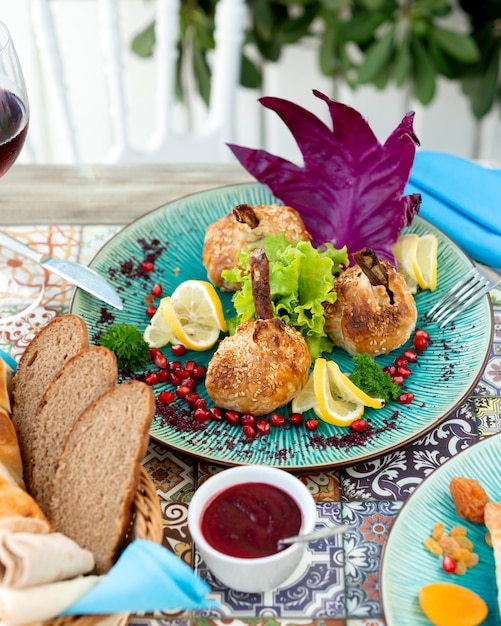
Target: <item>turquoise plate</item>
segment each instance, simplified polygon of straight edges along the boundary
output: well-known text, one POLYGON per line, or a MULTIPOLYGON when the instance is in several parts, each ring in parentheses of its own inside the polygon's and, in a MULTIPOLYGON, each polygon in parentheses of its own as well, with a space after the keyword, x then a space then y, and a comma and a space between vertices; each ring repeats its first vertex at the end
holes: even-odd
POLYGON ((449 460, 427 477, 409 498, 395 519, 384 549, 381 568, 381 601, 387 626, 429 626, 430 622, 421 610, 418 601, 418 594, 422 586, 435 582, 451 582, 468 588, 477 593, 488 604, 488 615, 482 626, 500 625, 500 617, 498 609, 493 552, 485 541, 486 527, 482 524, 475 524, 464 521, 457 516, 449 489, 450 480, 455 476, 479 480, 492 501, 501 501, 501 490, 499 479, 501 472, 501 435, 493 435, 465 450, 449 460), (479 563, 461 576, 446 574, 441 568, 441 558, 433 555, 423 547, 423 540, 430 535, 436 522, 443 522, 447 531, 457 524, 467 528, 467 535, 474 544, 474 550, 479 556, 479 563))
MULTIPOLYGON (((406 388, 415 394, 415 401, 408 405, 391 404, 381 410, 367 409, 365 414, 375 432, 356 441, 346 428, 340 428, 322 422, 316 432, 310 433, 303 427, 272 428, 271 434, 247 441, 239 428, 226 423, 212 422, 196 431, 181 420, 164 421, 157 415, 150 430, 152 438, 183 453, 224 465, 260 464, 298 470, 348 465, 386 453, 415 439, 438 424, 467 398, 482 373, 490 347, 493 324, 491 302, 487 296, 478 302, 450 328, 442 330, 419 319, 419 326, 429 330, 433 343, 414 366, 406 388)), ((167 296, 178 284, 187 279, 207 279, 201 256, 206 227, 240 203, 258 204, 276 202, 268 188, 259 184, 248 184, 222 188, 188 196, 152 211, 125 227, 101 249, 91 263, 91 267, 110 280, 126 304, 122 313, 108 307, 105 316, 103 304, 81 290, 77 290, 70 311, 81 316, 88 324, 91 341, 106 327, 106 317, 111 314, 116 321, 136 324, 142 332, 147 324, 145 297, 154 283, 161 283, 167 296), (155 263, 155 270, 149 281, 136 277, 133 270, 145 257, 145 248, 158 238, 165 248, 155 263)), ((420 218, 416 218, 411 230, 420 234, 434 232, 439 240, 438 265, 438 287, 434 293, 423 291, 416 297, 420 318, 471 266, 471 262, 450 239, 420 218)), ((332 355, 344 372, 353 370, 352 359, 342 350, 337 348, 332 355)), ((213 352, 187 354, 184 358, 192 358, 200 364, 208 364, 213 352)), ((231 294, 221 294, 225 309, 231 310, 231 294)), ((378 358, 382 366, 389 364, 397 354, 378 358)), ((154 391, 159 392, 167 387, 157 384, 154 391)), ((205 388, 196 390, 207 399, 205 388)), ((163 352, 170 358, 171 351, 166 347, 163 352)))

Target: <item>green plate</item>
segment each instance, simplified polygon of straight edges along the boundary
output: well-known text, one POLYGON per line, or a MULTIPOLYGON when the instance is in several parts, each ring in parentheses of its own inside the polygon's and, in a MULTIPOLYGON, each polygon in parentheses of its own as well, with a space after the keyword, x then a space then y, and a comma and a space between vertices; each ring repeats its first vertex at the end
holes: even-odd
POLYGON ((492 501, 499 501, 501 497, 499 478, 501 474, 501 435, 493 435, 453 457, 427 477, 408 499, 396 518, 389 535, 382 558, 381 575, 381 601, 387 626, 429 626, 430 622, 419 607, 418 596, 421 587, 432 582, 452 582, 470 589, 482 597, 488 606, 488 615, 482 626, 497 625, 501 622, 498 609, 493 552, 485 541, 486 527, 482 524, 475 524, 464 521, 457 516, 449 489, 450 480, 455 476, 479 480, 492 501), (474 544, 474 550, 479 556, 479 563, 461 576, 447 574, 442 570, 440 557, 434 556, 423 547, 422 541, 430 535, 436 522, 443 522, 447 531, 457 524, 467 528, 467 535, 474 544))
MULTIPOLYGON (((270 435, 247 441, 240 428, 217 422, 210 422, 200 430, 194 430, 182 420, 163 422, 157 415, 150 432, 154 439, 183 453, 225 465, 260 464, 296 470, 350 465, 388 452, 412 441, 434 427, 462 403, 474 387, 484 368, 490 346, 493 326, 490 299, 486 296, 469 309, 452 327, 442 330, 419 319, 419 326, 429 331, 433 343, 413 367, 413 373, 405 386, 416 395, 414 402, 406 406, 393 403, 380 410, 367 409, 365 415, 377 433, 357 443, 346 428, 340 428, 321 422, 319 429, 312 434, 303 427, 272 428, 270 435)), ((240 203, 259 204, 277 202, 268 188, 258 183, 221 188, 188 196, 148 213, 124 228, 101 249, 91 263, 91 267, 110 280, 126 304, 123 312, 107 309, 117 322, 135 323, 142 332, 147 324, 145 297, 154 283, 161 283, 167 296, 178 284, 187 279, 207 279, 201 256, 206 227, 240 203), (155 263, 155 270, 150 281, 135 277, 131 269, 144 259, 144 248, 157 238, 165 248, 155 263)), ((411 230, 419 234, 434 232, 439 239, 438 260, 438 287, 435 292, 422 291, 416 298, 420 318, 471 266, 471 262, 450 239, 422 219, 416 218, 411 230)), ((81 316, 88 325, 91 339, 105 327, 102 303, 78 289, 71 305, 71 311, 81 316)), ((352 359, 342 350, 337 348, 331 356, 347 373, 353 369, 352 359)), ((187 353, 184 358, 192 358, 200 364, 208 364, 213 352, 187 353)), ((231 294, 221 294, 224 308, 231 309, 231 294)), ((377 358, 382 366, 389 364, 397 354, 377 358)), ((156 385, 156 393, 172 386, 156 385)), ((205 388, 196 391, 206 398, 205 388)), ((169 358, 171 354, 167 345, 164 351, 169 358)))

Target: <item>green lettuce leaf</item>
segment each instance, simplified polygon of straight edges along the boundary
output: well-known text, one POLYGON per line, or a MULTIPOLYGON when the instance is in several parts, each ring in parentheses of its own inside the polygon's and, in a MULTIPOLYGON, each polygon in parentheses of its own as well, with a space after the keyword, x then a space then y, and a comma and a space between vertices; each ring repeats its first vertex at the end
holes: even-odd
MULTIPOLYGON (((347 247, 337 250, 330 243, 321 249, 316 249, 307 241, 288 242, 283 233, 278 235, 266 235, 262 244, 269 262, 270 270, 270 288, 274 315, 298 330, 304 338, 308 346, 312 359, 316 359, 324 352, 330 352, 333 346, 324 329, 324 302, 335 302, 337 295, 333 289, 335 276, 348 266, 347 247)), ((231 334, 239 323, 256 318, 249 267, 249 249, 242 251, 239 256, 239 267, 223 271, 223 279, 240 284, 242 288, 233 295, 233 302, 237 315, 228 324, 231 334)))

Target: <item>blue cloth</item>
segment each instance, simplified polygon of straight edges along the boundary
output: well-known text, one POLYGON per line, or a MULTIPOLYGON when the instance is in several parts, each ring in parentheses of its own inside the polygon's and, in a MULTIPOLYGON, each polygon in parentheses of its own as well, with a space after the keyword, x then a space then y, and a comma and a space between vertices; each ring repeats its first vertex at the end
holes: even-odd
POLYGON ((17 367, 17 363, 13 357, 12 357, 7 353, 1 350, 0 351, 0 357, 14 372, 15 374, 17 367))
POLYGON ((127 546, 112 569, 93 589, 63 613, 63 615, 82 614, 105 614, 125 612, 137 612, 161 610, 215 608, 217 604, 204 598, 211 589, 202 579, 197 576, 189 566, 167 549, 153 542, 141 539, 137 539, 127 546))
POLYGON ((501 171, 483 167, 460 157, 446 153, 422 151, 416 153, 409 181, 405 193, 419 193, 423 196, 419 214, 439 228, 459 245, 472 258, 487 265, 501 269, 501 171))

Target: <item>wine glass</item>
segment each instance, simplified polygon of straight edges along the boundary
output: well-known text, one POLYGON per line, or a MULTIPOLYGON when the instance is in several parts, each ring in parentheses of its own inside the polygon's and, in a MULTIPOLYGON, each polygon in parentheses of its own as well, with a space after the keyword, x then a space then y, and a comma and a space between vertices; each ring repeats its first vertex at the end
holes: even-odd
MULTIPOLYGON (((16 50, 8 29, 4 23, 0 21, 0 176, 4 176, 16 160, 25 142, 29 121, 29 103, 24 78, 16 50)), ((0 246, 0 324, 7 323, 25 315, 38 305, 44 293, 45 273, 42 267, 0 246)))

